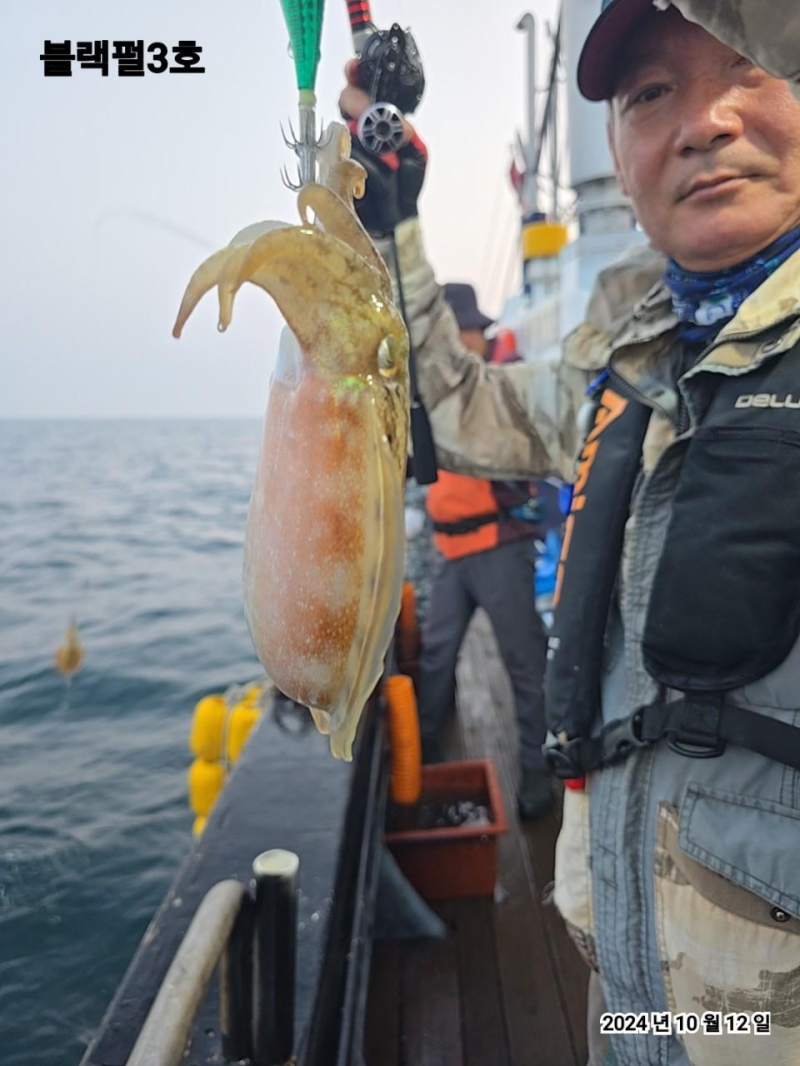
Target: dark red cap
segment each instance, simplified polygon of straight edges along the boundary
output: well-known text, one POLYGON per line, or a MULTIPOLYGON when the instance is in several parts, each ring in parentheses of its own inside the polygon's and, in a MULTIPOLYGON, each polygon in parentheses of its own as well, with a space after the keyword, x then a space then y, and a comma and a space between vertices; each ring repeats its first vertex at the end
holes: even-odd
POLYGON ((580 56, 577 73, 578 87, 583 96, 592 101, 608 100, 612 97, 616 82, 619 54, 627 39, 647 13, 654 10, 653 0, 603 0, 601 14, 591 29, 580 56))

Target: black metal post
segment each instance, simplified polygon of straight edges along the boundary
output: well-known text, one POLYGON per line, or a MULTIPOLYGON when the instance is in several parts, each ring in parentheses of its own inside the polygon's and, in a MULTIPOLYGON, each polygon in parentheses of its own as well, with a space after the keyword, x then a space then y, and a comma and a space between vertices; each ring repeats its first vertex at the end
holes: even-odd
POLYGON ((248 894, 243 897, 240 910, 220 960, 220 1026, 222 1054, 226 1060, 234 1062, 252 1057, 253 1010, 253 936, 254 906, 252 897, 248 894))
POLYGON ((253 963, 253 1061, 256 1066, 281 1066, 289 1060, 293 1052, 297 907, 297 876, 299 868, 299 857, 292 852, 276 849, 262 853, 254 860, 255 892, 253 963))

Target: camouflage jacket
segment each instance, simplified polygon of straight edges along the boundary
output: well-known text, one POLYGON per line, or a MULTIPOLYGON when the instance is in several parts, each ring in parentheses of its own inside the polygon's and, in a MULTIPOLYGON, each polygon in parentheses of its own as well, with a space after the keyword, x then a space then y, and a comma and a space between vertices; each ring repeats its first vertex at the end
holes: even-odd
POLYGON ((664 258, 648 248, 638 248, 599 274, 587 310, 585 322, 564 341, 561 358, 508 365, 488 365, 461 345, 454 316, 442 297, 425 254, 418 219, 412 219, 399 225, 396 235, 408 322, 416 355, 419 390, 430 417, 440 465, 457 473, 501 479, 517 479, 544 476, 556 472, 570 481, 579 444, 577 418, 589 382, 608 361, 610 338, 620 329, 634 305, 663 274, 664 258))

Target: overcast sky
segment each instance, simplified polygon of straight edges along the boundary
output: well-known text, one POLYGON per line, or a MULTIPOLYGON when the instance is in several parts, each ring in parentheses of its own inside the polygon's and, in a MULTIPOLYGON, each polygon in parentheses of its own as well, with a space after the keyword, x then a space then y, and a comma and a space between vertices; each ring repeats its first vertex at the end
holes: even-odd
MULTIPOLYGON (((113 0, 7 0, 1 50, 4 162, 2 170, 4 327, 1 344, 0 417, 261 415, 280 328, 279 314, 267 295, 251 286, 238 298, 233 324, 224 336, 216 333, 216 296, 207 295, 178 342, 169 335, 184 286, 195 267, 247 224, 269 218, 296 220, 293 197, 280 183, 279 168, 293 159, 282 144, 278 122, 296 114, 296 90, 280 0, 113 0), (203 46, 204 75, 147 74, 142 78, 120 78, 112 61, 108 77, 74 64, 72 78, 43 77, 43 40, 141 40, 172 45, 189 38, 203 46)), ((415 119, 432 157, 421 205, 429 253, 439 279, 476 283, 485 311, 495 315, 515 278, 508 265, 517 230, 515 198, 507 179, 510 143, 525 121, 524 65, 525 37, 514 28, 525 7, 521 0, 373 0, 373 16, 382 27, 396 20, 414 30, 425 64, 428 90, 415 119)), ((344 0, 327 0, 317 92, 322 116, 335 119, 342 67, 352 51, 344 0)), ((540 19, 542 67, 546 58, 544 20, 554 18, 556 0, 537 0, 528 7, 540 19)))

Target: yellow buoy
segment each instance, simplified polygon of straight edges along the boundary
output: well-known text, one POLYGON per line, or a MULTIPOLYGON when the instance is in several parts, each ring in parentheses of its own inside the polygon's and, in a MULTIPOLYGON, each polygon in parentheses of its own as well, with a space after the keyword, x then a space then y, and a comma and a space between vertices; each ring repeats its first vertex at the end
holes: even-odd
POLYGON ((264 684, 258 682, 254 682, 247 686, 240 702, 250 705, 257 706, 261 698, 265 688, 264 684))
POLYGON ((190 805, 193 812, 199 816, 208 816, 222 789, 225 781, 225 768, 219 763, 197 758, 191 764, 188 774, 188 786, 190 805))
POLYGON ((213 763, 223 758, 227 707, 224 697, 218 694, 214 694, 201 699, 196 705, 191 728, 189 743, 190 750, 196 757, 213 763))
POLYGON ((246 698, 232 708, 228 726, 227 751, 228 761, 232 764, 237 761, 252 731, 260 716, 260 709, 251 701, 246 698))
POLYGON ((253 682, 242 688, 229 690, 229 698, 219 693, 204 697, 196 704, 190 731, 189 748, 196 757, 188 772, 189 805, 197 817, 193 829, 194 836, 199 837, 204 830, 206 818, 224 787, 230 766, 238 760, 254 727, 261 715, 265 695, 270 689, 269 683, 253 682), (232 692, 242 693, 240 700, 231 707, 232 692))

